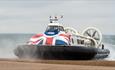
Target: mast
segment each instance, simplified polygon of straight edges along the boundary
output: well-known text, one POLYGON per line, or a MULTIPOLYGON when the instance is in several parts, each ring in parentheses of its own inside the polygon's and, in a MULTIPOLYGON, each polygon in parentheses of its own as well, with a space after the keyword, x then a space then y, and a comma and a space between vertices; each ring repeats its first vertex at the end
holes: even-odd
POLYGON ((50 23, 58 23, 58 20, 62 18, 63 18, 63 16, 57 17, 59 16, 52 16, 48 17, 50 18, 50 23))

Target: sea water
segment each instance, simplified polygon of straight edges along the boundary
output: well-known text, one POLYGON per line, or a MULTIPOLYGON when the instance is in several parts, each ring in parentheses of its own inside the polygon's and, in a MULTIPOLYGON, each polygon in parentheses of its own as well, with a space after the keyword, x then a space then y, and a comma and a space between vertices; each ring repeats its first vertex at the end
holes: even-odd
MULTIPOLYGON (((13 34, 0 34, 0 58, 18 58, 14 55, 13 50, 19 45, 21 45, 26 44, 26 43, 31 37, 32 36, 35 34, 15 34, 11 33, 13 34)), ((109 57, 104 60, 115 60, 115 35, 103 35, 103 40, 102 41, 105 47, 106 48, 110 50, 110 55, 108 56, 109 57)))

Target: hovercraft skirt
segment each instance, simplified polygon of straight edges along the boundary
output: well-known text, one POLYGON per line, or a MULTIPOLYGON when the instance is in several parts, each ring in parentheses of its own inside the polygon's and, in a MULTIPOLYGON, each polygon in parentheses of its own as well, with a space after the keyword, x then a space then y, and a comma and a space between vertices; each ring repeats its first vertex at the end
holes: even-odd
POLYGON ((36 56, 36 58, 41 59, 50 59, 65 60, 86 60, 95 59, 104 58, 108 56, 109 54, 109 50, 103 49, 92 48, 80 46, 43 46, 29 45, 23 45, 21 46, 17 46, 19 47, 15 50, 15 54, 20 58, 22 58, 26 55, 27 57, 28 53, 30 57, 36 56), (23 49, 20 47, 25 47, 26 49, 23 48, 23 49), (24 52, 25 50, 26 54, 24 52), (30 50, 31 52, 29 52, 30 50), (31 55, 29 54, 31 53, 31 55))

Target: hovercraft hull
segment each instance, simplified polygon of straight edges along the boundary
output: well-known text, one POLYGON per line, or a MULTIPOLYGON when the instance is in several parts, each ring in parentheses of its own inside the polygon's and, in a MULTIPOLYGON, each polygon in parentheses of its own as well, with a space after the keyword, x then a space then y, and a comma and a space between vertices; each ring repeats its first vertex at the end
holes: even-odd
POLYGON ((88 47, 78 46, 45 46, 29 45, 20 45, 19 47, 18 45, 18 49, 17 47, 14 52, 16 53, 14 54, 20 58, 32 58, 45 59, 49 59, 64 60, 84 60, 97 59, 101 59, 107 57, 109 55, 110 51, 106 49, 100 49, 88 47))

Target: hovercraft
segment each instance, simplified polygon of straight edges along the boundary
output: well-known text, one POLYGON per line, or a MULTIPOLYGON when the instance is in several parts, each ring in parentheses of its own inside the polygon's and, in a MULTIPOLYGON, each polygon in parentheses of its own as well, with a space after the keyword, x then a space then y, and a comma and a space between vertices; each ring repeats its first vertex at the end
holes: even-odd
MULTIPOLYGON (((99 29, 98 29, 94 27, 89 27, 85 29, 82 33, 79 33, 76 29, 69 27, 64 27, 58 22, 59 18, 57 17, 50 17, 50 22, 46 30, 43 34, 37 34, 31 37, 27 44, 23 45, 19 45, 14 51, 15 55, 20 58, 31 58, 44 59, 48 59, 65 60, 84 60, 97 59, 101 59, 105 58, 109 55, 110 51, 109 50, 104 48, 104 44, 102 44, 102 35, 99 29)), ((62 19, 62 16, 61 17, 62 19)))

